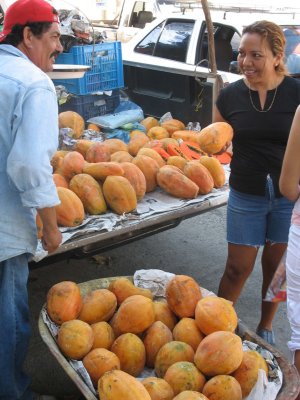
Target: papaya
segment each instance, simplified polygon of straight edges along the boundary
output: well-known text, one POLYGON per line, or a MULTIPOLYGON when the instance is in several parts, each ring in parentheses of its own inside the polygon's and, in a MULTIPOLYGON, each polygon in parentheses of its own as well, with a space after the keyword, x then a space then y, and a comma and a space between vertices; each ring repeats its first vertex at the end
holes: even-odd
POLYGON ((217 375, 228 375, 235 371, 241 364, 243 357, 243 349, 241 337, 231 332, 225 331, 216 331, 206 336, 200 343, 195 353, 194 362, 198 369, 205 375, 211 377, 217 375))
POLYGON ((69 188, 80 198, 83 204, 84 208, 86 212, 92 215, 96 215, 104 213, 107 211, 107 206, 103 194, 101 186, 99 184, 91 175, 82 173, 74 176, 71 180, 69 184, 69 188))
POLYGON ((127 373, 123 371, 119 370, 112 370, 105 373, 101 377, 98 382, 98 391, 100 399, 107 400, 152 400, 148 392, 142 383, 134 377, 127 373))
POLYGON ((202 293, 198 284, 192 277, 185 275, 176 275, 167 283, 166 290, 166 296, 167 302, 170 308, 179 318, 188 317, 194 317, 195 313, 195 309, 198 302, 202 297, 202 293))
POLYGON ((214 181, 208 169, 198 161, 189 161, 185 166, 183 171, 185 175, 197 185, 199 189, 199 194, 205 195, 211 192, 214 186, 214 181))
POLYGON ((82 116, 76 112, 72 111, 66 111, 59 113, 58 118, 59 128, 70 128, 71 132, 70 136, 75 139, 77 139, 81 137, 83 133, 85 125, 85 122, 82 116))
POLYGON ((111 157, 110 149, 109 148, 105 143, 106 142, 93 142, 93 144, 87 149, 85 157, 86 161, 90 163, 105 162, 106 162, 110 161, 111 157))
POLYGON ((157 174, 159 170, 159 166, 156 160, 155 160, 147 155, 135 155, 137 156, 133 158, 132 163, 138 167, 141 170, 145 177, 146 181, 146 194, 155 190, 157 186, 157 174))
POLYGON ((202 393, 206 396, 211 400, 242 400, 243 397, 241 387, 237 380, 233 376, 227 375, 217 375, 206 382, 203 388, 202 393))
POLYGON ((134 211, 137 206, 137 198, 136 193, 134 189, 129 180, 122 176, 108 176, 105 180, 103 187, 103 192, 105 200, 111 210, 118 214, 128 213, 134 211))
POLYGON ((141 382, 145 387, 149 393, 151 397, 151 400, 172 400, 174 397, 174 393, 172 388, 171 387, 164 379, 150 376, 152 377, 150 377, 144 378, 141 382))
POLYGON ((107 177, 112 175, 117 176, 123 176, 124 172, 122 168, 119 163, 110 161, 108 162, 102 161, 104 162, 89 163, 87 162, 84 164, 82 172, 90 175, 97 180, 99 180, 104 181, 107 177))
POLYGON ((168 368, 176 362, 181 361, 193 362, 194 358, 194 351, 191 346, 186 343, 178 341, 170 341, 162 346, 159 350, 156 356, 154 365, 155 371, 157 377, 163 378, 168 368))
POLYGON ((171 195, 175 197, 187 199, 192 199, 197 197, 199 192, 199 188, 193 181, 183 174, 183 172, 178 168, 172 165, 165 165, 158 170, 157 176, 157 180, 158 186, 164 190, 171 195))
POLYGON ((132 281, 125 277, 120 277, 111 281, 107 289, 114 293, 115 297, 116 295, 118 305, 119 305, 127 298, 133 295, 139 294, 140 295, 147 297, 152 300, 153 299, 153 295, 151 291, 147 289, 141 288, 138 287, 134 285, 132 281))
POLYGON ((226 122, 215 122, 210 124, 201 130, 197 137, 197 141, 201 149, 208 154, 214 154, 220 152, 224 147, 228 143, 232 141, 233 135, 233 130, 230 124, 226 122))
POLYGON ((195 310, 195 321, 200 331, 207 335, 213 332, 218 331, 225 331, 234 332, 236 328, 238 323, 238 319, 237 314, 233 306, 232 302, 226 299, 220 297, 214 296, 208 296, 198 301, 195 310))
POLYGON ((138 201, 142 200, 146 192, 147 186, 146 180, 145 176, 139 167, 131 162, 121 162, 120 165, 124 172, 124 176, 131 184, 136 194, 137 201, 138 201))
POLYGON ((136 334, 130 333, 125 333, 116 338, 111 347, 111 351, 116 354, 120 362, 120 369, 135 377, 139 375, 143 370, 145 366, 146 356, 145 346, 140 338, 136 334))
POLYGON ((143 340, 146 352, 146 365, 151 368, 153 368, 155 364, 156 355, 162 346, 167 343, 173 340, 173 336, 171 331, 163 322, 159 321, 155 321, 146 331, 143 340))
POLYGON ((242 361, 239 367, 234 371, 232 375, 239 383, 241 387, 243 398, 248 396, 255 385, 257 381, 258 377, 258 372, 261 368, 265 373, 268 378, 268 366, 264 358, 257 351, 253 350, 244 351, 242 361))
POLYGON ((224 169, 221 163, 218 159, 214 157, 202 156, 199 161, 203 166, 207 168, 211 175, 213 179, 215 189, 216 188, 221 188, 225 183, 226 178, 224 169))
POLYGON ((79 225, 83 222, 85 215, 84 208, 83 204, 81 200, 74 192, 67 188, 61 187, 57 187, 57 192, 61 203, 55 207, 57 222, 59 226, 74 227, 79 225))
POLYGON ((179 361, 171 365, 167 370, 164 376, 164 380, 165 380, 169 383, 173 390, 175 395, 185 390, 190 390, 202 392, 203 387, 206 382, 206 378, 196 367, 192 362, 184 361, 179 361))

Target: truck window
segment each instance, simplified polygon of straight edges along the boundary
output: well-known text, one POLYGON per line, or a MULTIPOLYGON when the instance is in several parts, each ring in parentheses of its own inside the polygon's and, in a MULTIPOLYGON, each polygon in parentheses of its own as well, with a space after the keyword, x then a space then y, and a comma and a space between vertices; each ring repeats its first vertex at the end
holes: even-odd
POLYGON ((138 45, 136 47, 135 51, 146 54, 182 62, 185 62, 190 38, 194 25, 194 21, 180 21, 168 20, 164 26, 162 24, 157 27, 138 45))
POLYGON ((175 21, 166 24, 158 41, 154 50, 154 56, 161 57, 177 61, 185 62, 190 38, 194 26, 194 22, 188 22, 175 21))
MULTIPOLYGON (((229 71, 231 62, 236 61, 237 57, 240 40, 241 38, 239 33, 233 28, 229 26, 223 24, 213 23, 213 28, 215 49, 215 53, 217 68, 219 70, 225 71, 229 71)), ((209 67, 209 64, 208 60, 209 56, 208 51, 208 36, 207 29, 205 21, 202 26, 200 37, 199 35, 198 47, 196 57, 196 63, 204 67, 209 67)))
POLYGON ((149 55, 153 55, 153 52, 163 26, 163 23, 157 26, 135 47, 135 52, 136 52, 149 55))
POLYGON ((152 3, 141 1, 136 1, 134 4, 132 11, 130 20, 128 25, 129 14, 127 17, 126 23, 126 27, 127 26, 140 28, 141 29, 145 27, 146 23, 153 21, 154 17, 153 12, 153 8, 152 3))

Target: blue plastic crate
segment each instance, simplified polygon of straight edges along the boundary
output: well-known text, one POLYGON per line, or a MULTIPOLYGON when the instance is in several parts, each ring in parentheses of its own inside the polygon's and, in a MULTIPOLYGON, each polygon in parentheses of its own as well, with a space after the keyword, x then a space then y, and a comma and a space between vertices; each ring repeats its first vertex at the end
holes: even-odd
POLYGON ((59 106, 59 112, 70 111, 74 111, 81 115, 84 119, 86 121, 91 118, 108 114, 113 112, 115 108, 119 105, 120 100, 119 93, 119 89, 113 90, 113 91, 111 96, 105 94, 101 95, 83 95, 75 96, 71 97, 69 101, 59 106))
POLYGON ((66 64, 87 65, 91 66, 91 69, 85 73, 84 77, 77 79, 53 80, 55 85, 63 85, 71 93, 81 95, 90 94, 102 91, 106 91, 124 87, 124 82, 122 58, 121 43, 117 41, 115 42, 107 42, 93 45, 73 46, 69 53, 63 53, 59 55, 56 61, 57 64, 66 64))

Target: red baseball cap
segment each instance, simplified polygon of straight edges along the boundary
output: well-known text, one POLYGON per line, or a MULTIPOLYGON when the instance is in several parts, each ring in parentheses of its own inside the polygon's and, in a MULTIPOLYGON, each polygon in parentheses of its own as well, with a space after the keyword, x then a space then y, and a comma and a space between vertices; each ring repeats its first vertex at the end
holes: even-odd
POLYGON ((45 0, 18 0, 11 4, 5 13, 3 29, 0 33, 0 42, 4 40, 9 33, 11 33, 13 26, 17 24, 22 25, 26 25, 27 23, 40 22, 55 22, 59 23, 59 19, 57 15, 53 13, 53 6, 45 0))

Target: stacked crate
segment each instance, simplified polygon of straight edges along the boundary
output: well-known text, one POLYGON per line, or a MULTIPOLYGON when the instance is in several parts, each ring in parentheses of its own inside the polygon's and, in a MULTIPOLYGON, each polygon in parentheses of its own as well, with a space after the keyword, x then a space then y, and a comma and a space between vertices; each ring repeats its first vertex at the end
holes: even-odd
POLYGON ((119 103, 119 89, 124 86, 121 43, 117 42, 107 42, 93 45, 73 46, 68 53, 63 53, 58 56, 56 64, 65 64, 88 65, 90 68, 83 77, 79 79, 53 80, 54 85, 63 85, 69 93, 73 94, 72 99, 59 107, 59 112, 69 110, 78 112, 86 120, 90 118, 106 114, 112 113, 119 103), (104 92, 112 91, 111 96, 104 92))

